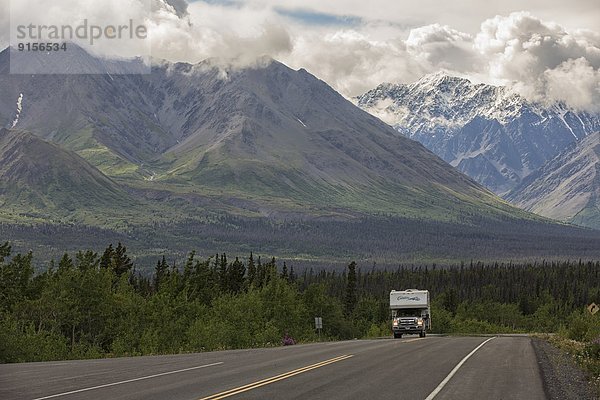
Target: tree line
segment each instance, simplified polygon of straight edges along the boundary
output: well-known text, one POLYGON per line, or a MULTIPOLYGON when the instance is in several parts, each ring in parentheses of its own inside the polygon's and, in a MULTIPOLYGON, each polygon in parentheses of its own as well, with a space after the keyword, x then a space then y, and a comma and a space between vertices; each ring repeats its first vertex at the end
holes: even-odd
POLYGON ((442 333, 552 332, 571 329, 571 337, 590 340, 600 335, 598 320, 589 318, 584 310, 590 302, 600 303, 600 262, 545 262, 521 264, 493 264, 473 263, 456 267, 401 267, 391 270, 362 267, 351 261, 344 271, 305 269, 298 271, 272 257, 264 259, 252 253, 242 258, 219 253, 209 257, 201 257, 192 251, 180 266, 161 257, 148 275, 134 263, 121 243, 110 245, 102 252, 83 250, 64 255, 41 273, 34 274, 33 254, 13 254, 10 244, 5 242, 0 248, 0 362, 35 361, 129 355, 164 354, 279 345, 285 333, 302 342, 317 340, 313 317, 323 317, 323 335, 326 340, 388 336, 390 331, 388 300, 390 289, 426 288, 432 293, 432 319, 434 331, 442 333))
POLYGON ((140 268, 151 268, 156 261, 149 249, 167 249, 169 256, 185 258, 190 249, 203 249, 204 254, 225 253, 242 255, 247 259, 250 248, 261 254, 276 254, 283 258, 292 258, 301 253, 311 260, 295 264, 298 269, 307 267, 334 268, 330 261, 335 260, 337 269, 343 269, 351 259, 361 263, 374 259, 379 265, 395 266, 399 263, 411 264, 454 263, 469 259, 491 261, 542 259, 557 260, 583 258, 587 260, 600 260, 600 232, 571 226, 506 218, 500 220, 471 216, 465 221, 444 222, 387 215, 368 216, 346 220, 330 219, 303 219, 299 216, 285 220, 224 215, 207 217, 193 213, 193 218, 170 221, 149 221, 126 225, 117 230, 70 224, 9 224, 0 222, 0 236, 13 238, 16 247, 25 242, 28 247, 18 247, 22 252, 32 248, 36 253, 36 267, 47 263, 50 258, 61 258, 63 250, 75 253, 80 249, 104 250, 101 246, 108 243, 127 242, 130 253, 140 260, 140 268))

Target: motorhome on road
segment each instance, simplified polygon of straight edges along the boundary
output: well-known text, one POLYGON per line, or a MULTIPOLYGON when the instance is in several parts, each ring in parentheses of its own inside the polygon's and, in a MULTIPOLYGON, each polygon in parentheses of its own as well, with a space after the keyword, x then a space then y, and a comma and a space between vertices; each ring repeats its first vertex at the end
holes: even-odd
POLYGON ((394 338, 401 338, 403 334, 419 334, 420 337, 425 337, 427 332, 431 329, 431 322, 430 299, 429 290, 408 289, 401 291, 392 290, 390 293, 390 306, 392 318, 392 330, 394 338))

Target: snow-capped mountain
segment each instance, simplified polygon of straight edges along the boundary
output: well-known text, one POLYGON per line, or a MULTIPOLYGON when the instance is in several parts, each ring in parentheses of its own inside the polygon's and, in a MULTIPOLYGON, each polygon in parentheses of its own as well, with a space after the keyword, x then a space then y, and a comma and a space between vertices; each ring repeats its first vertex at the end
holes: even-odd
POLYGON ((393 84, 385 83, 357 98, 357 104, 362 108, 386 121, 402 134, 420 142, 448 162, 498 194, 503 194, 515 187, 521 180, 572 143, 600 129, 600 115, 573 111, 562 105, 547 107, 530 102, 507 87, 499 87, 483 84, 474 84, 466 79, 436 73, 426 76, 413 84, 393 84))

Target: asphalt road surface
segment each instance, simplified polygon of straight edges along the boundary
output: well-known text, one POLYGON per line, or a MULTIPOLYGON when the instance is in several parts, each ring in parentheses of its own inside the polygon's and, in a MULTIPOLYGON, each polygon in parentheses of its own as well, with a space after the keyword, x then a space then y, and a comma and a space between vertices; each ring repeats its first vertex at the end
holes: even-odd
POLYGON ((361 399, 522 399, 533 400, 545 398, 542 380, 530 339, 525 337, 428 337, 423 339, 408 337, 404 339, 361 340, 261 349, 228 351, 183 355, 0 365, 0 399, 51 399, 64 400, 87 399, 159 400, 172 399, 361 399))

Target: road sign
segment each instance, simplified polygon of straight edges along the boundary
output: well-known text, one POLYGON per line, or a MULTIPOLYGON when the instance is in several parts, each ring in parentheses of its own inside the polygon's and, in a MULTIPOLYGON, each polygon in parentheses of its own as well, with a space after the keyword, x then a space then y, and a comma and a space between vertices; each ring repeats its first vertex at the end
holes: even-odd
POLYGON ((594 303, 591 303, 587 308, 588 311, 593 315, 600 311, 600 306, 594 303))
POLYGON ((322 329, 322 317, 315 317, 315 328, 318 329, 322 329))

